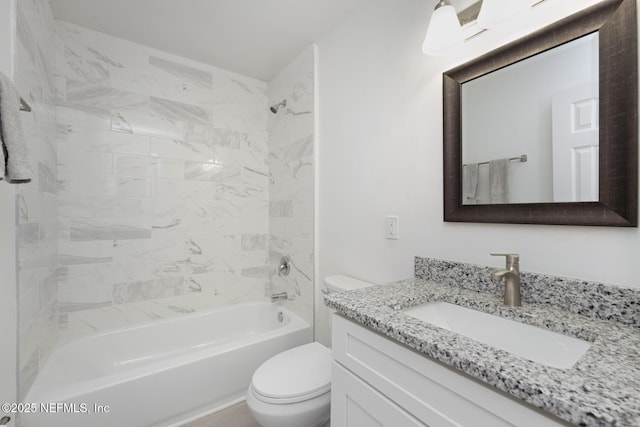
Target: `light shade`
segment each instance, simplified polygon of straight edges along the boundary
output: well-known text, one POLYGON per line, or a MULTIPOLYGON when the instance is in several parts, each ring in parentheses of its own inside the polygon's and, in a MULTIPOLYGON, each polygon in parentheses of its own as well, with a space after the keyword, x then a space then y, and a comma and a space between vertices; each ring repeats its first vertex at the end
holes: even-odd
POLYGON ((448 1, 440 1, 433 12, 426 34, 422 49, 426 55, 440 55, 451 49, 462 46, 464 42, 464 38, 460 24, 454 7, 450 5, 448 1))
POLYGON ((531 1, 529 0, 483 0, 482 6, 477 19, 477 24, 482 28, 489 29, 494 28, 504 21, 525 11, 530 7, 531 1))

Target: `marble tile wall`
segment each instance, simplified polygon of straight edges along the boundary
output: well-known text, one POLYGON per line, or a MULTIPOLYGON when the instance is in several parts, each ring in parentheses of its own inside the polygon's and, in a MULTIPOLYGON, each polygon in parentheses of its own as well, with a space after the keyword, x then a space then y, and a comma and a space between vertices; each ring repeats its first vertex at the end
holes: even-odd
POLYGON ((56 26, 57 179, 60 236, 58 297, 63 338, 69 339, 92 331, 122 326, 214 306, 264 299, 269 277, 269 185, 267 133, 267 84, 262 82, 64 22, 57 21, 56 26))
POLYGON ((270 228, 269 247, 271 286, 273 292, 285 291, 296 296, 293 301, 284 303, 313 325, 314 271, 314 95, 314 48, 310 46, 288 65, 279 74, 269 85, 269 105, 274 105, 286 99, 287 105, 269 118, 269 167, 270 175, 269 224, 270 228), (285 277, 278 276, 276 268, 282 255, 289 255, 291 259, 291 273, 285 277))
POLYGON ((33 108, 31 113, 24 112, 20 114, 31 165, 34 175, 30 183, 17 185, 17 203, 18 315, 18 391, 20 400, 24 397, 38 372, 39 368, 50 353, 57 340, 57 207, 55 92, 53 77, 55 46, 54 48, 54 21, 49 0, 21 0, 17 3, 16 20, 16 32, 15 81, 21 96, 33 108))

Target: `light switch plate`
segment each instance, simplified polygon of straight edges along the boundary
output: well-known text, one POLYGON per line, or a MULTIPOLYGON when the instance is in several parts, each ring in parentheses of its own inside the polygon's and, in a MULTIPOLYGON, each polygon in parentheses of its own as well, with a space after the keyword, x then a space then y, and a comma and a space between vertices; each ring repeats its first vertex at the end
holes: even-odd
POLYGON ((395 240, 399 239, 399 217, 393 215, 385 217, 385 238, 395 240))

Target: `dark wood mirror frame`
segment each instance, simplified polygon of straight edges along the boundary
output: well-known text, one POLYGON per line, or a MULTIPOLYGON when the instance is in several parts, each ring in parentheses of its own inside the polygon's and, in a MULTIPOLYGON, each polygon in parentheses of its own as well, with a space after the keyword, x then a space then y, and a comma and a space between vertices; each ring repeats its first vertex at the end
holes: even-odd
POLYGON ((637 227, 638 195, 638 122, 637 111, 638 97, 636 0, 605 0, 600 3, 467 63, 443 73, 444 155, 444 221, 453 222, 583 225, 637 227), (591 33, 599 31, 599 90, 600 94, 599 139, 600 149, 599 178, 599 202, 462 205, 462 149, 461 84, 591 33))

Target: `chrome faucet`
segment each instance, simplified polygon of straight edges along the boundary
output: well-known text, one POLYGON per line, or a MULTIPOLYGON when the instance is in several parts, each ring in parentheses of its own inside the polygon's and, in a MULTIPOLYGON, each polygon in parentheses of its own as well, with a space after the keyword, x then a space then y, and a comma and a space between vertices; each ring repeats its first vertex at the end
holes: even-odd
POLYGON ((281 292, 279 293, 275 293, 271 295, 271 303, 276 302, 281 300, 285 300, 292 299, 294 298, 289 298, 289 294, 286 292, 281 292))
POLYGON ((519 266, 519 254, 489 254, 493 256, 506 256, 506 269, 496 270, 491 273, 491 279, 500 281, 504 278, 505 283, 504 300, 504 304, 510 306, 521 306, 521 284, 519 266))
POLYGON ((286 255, 281 257, 280 263, 278 269, 278 275, 281 276, 288 276, 290 271, 291 265, 291 261, 290 256, 286 255))

